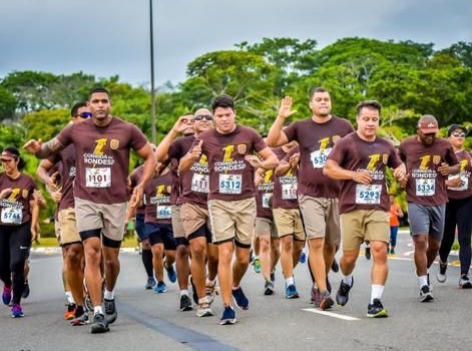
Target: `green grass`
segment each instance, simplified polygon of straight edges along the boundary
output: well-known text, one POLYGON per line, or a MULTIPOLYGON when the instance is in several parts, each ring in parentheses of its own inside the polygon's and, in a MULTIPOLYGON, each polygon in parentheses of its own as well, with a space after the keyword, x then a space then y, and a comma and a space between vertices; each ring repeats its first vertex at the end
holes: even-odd
MULTIPOLYGON (((33 243, 33 248, 42 247, 58 247, 59 245, 56 238, 54 237, 42 237, 39 244, 37 243, 33 243)), ((123 248, 132 248, 137 247, 138 243, 136 234, 131 236, 125 236, 121 246, 123 248)))

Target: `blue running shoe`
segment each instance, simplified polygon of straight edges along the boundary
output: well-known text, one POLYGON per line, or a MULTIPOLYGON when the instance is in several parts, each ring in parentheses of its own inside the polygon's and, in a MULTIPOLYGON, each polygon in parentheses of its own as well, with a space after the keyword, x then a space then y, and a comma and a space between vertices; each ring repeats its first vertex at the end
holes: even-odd
POLYGON ((291 284, 287 286, 286 285, 285 296, 288 299, 292 299, 299 298, 299 295, 296 289, 296 288, 295 284, 291 284))
POLYGON ((236 323, 237 321, 236 317, 236 313, 234 309, 230 306, 226 306, 223 312, 223 314, 220 320, 220 324, 223 325, 231 325, 236 323))
POLYGON ((303 264, 306 262, 306 256, 305 252, 302 252, 300 256, 299 261, 302 265, 303 264))
POLYGON ((3 303, 8 306, 10 304, 12 297, 12 287, 8 288, 7 288, 5 284, 3 288, 2 299, 3 303))
POLYGON ((21 305, 17 304, 14 304, 11 311, 12 311, 12 317, 15 318, 19 318, 24 317, 24 314, 22 310, 21 305))
POLYGON ((237 307, 243 310, 248 310, 249 308, 249 301, 245 295, 241 287, 237 288, 239 289, 233 289, 232 292, 233 297, 236 305, 237 307))
POLYGON ((173 265, 171 265, 168 267, 167 267, 164 265, 165 268, 167 273, 168 278, 170 282, 175 283, 177 279, 177 275, 173 265))
POLYGON ((157 293, 165 293, 167 290, 166 284, 162 281, 160 281, 160 283, 159 281, 155 287, 154 286, 154 291, 157 293))

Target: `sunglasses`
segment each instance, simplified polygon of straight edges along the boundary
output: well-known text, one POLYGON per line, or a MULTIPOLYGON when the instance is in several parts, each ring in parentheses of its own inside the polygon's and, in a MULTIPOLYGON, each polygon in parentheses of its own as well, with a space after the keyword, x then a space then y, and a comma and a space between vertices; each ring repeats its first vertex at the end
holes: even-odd
POLYGON ((86 118, 84 119, 92 117, 92 113, 88 112, 83 112, 79 114, 75 117, 77 117, 86 118))
POLYGON ((455 132, 451 134, 453 135, 452 136, 456 137, 457 138, 463 138, 465 137, 465 133, 463 132, 455 132))
POLYGON ((209 121, 213 120, 213 116, 209 115, 198 115, 194 117, 194 120, 199 121, 203 120, 204 119, 208 121, 209 121))

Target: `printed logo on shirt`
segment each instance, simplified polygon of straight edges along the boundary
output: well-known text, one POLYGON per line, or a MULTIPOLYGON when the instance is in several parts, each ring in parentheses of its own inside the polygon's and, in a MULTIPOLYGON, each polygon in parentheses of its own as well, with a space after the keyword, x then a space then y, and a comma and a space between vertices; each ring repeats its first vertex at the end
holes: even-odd
POLYGON ((22 196, 25 200, 28 196, 28 189, 23 189, 22 192, 22 196))
POLYGON ((115 139, 111 139, 110 144, 110 148, 113 150, 117 150, 119 146, 119 140, 115 139))
POLYGON ((8 200, 13 202, 14 201, 15 201, 20 192, 21 189, 19 188, 14 188, 11 193, 9 197, 8 196, 8 200))
POLYGON ((107 143, 107 138, 103 138, 95 140, 96 146, 93 153, 96 155, 104 155, 104 151, 103 150, 107 143))

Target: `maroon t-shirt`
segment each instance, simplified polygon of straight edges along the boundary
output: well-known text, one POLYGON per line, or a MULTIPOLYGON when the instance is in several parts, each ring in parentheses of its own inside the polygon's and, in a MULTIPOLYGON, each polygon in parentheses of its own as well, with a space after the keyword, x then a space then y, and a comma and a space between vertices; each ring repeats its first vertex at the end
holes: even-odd
POLYGON ((354 131, 353 127, 347 120, 334 116, 328 122, 320 124, 315 122, 310 118, 305 120, 295 122, 288 126, 284 131, 289 141, 295 140, 299 143, 300 153, 299 185, 298 190, 299 194, 306 195, 313 197, 334 198, 338 197, 340 189, 340 181, 331 179, 325 176, 322 171, 328 156, 337 140, 354 131))
MULTIPOLYGON (((467 198, 472 196, 472 155, 467 151, 463 150, 455 153, 461 165, 459 176, 461 180, 461 185, 457 187, 448 187, 447 190, 448 198, 458 200, 467 198)), ((458 177, 455 175, 450 175, 450 177, 458 177)))
MULTIPOLYGON (((143 175, 144 167, 145 166, 141 165, 134 170, 132 172, 129 176, 130 185, 131 191, 139 184, 143 175)), ((143 204, 136 208, 136 214, 143 215, 145 212, 145 208, 144 204, 143 204)))
POLYGON ((169 149, 168 155, 169 157, 170 167, 173 180, 172 190, 171 197, 171 203, 174 205, 180 205, 182 202, 181 198, 182 190, 182 186, 178 169, 180 159, 185 156, 188 151, 191 147, 195 139, 194 135, 189 135, 187 136, 183 136, 173 141, 169 149))
MULTIPOLYGON (((273 208, 292 209, 299 209, 298 198, 298 164, 295 168, 291 168, 284 176, 280 176, 274 175, 274 194, 272 199, 273 203, 273 208)), ((281 160, 289 162, 292 155, 299 152, 298 146, 291 150, 288 154, 281 148, 277 148, 273 150, 277 157, 281 160)))
POLYGON ((256 216, 259 218, 273 219, 272 208, 272 200, 274 189, 274 169, 264 171, 264 176, 262 181, 256 188, 256 216))
POLYGON ((0 175, 0 192, 5 189, 11 188, 12 192, 5 198, 0 200, 0 225, 16 226, 31 221, 31 214, 30 201, 33 200, 33 195, 34 191, 37 187, 32 177, 23 173, 16 179, 12 179, 3 172, 0 175))
POLYGON ((170 197, 172 186, 172 176, 170 172, 166 172, 165 174, 155 176, 147 185, 144 191, 145 215, 145 223, 171 224, 172 211, 171 206, 170 197))
POLYGON ((449 141, 445 139, 438 138, 432 145, 428 146, 423 145, 416 135, 405 139, 401 143, 399 149, 400 157, 406 164, 409 177, 406 189, 408 202, 429 206, 434 206, 446 204, 448 200, 445 182, 447 177, 442 176, 438 169, 442 163, 446 163, 452 166, 459 162, 449 141))
POLYGON ((76 176, 74 184, 74 196, 79 198, 97 203, 106 204, 122 203, 128 201, 129 195, 127 184, 127 179, 129 168, 129 161, 130 149, 139 150, 147 144, 147 140, 141 131, 135 126, 118 118, 113 117, 110 123, 103 127, 96 126, 91 119, 66 127, 56 138, 64 145, 74 144, 76 151, 76 176))
POLYGON ((234 131, 228 134, 220 134, 215 129, 207 131, 198 136, 195 144, 203 139, 202 152, 207 156, 210 173, 210 188, 209 199, 214 199, 230 201, 241 200, 255 196, 254 175, 254 169, 245 159, 245 155, 252 155, 268 147, 262 138, 256 131, 251 128, 238 125, 234 131))
POLYGON ((327 160, 334 160, 341 168, 353 171, 368 171, 372 177, 372 182, 368 185, 360 184, 352 180, 342 180, 339 204, 340 214, 350 212, 356 209, 373 210, 382 210, 388 212, 390 207, 387 183, 386 178, 386 167, 396 168, 402 164, 400 159, 392 143, 382 138, 378 137, 372 142, 368 142, 360 138, 355 131, 337 142, 327 160))
POLYGON ((76 174, 76 154, 75 147, 72 143, 59 153, 51 156, 47 159, 54 164, 61 163, 60 172, 62 188, 62 196, 61 200, 58 205, 58 210, 61 210, 69 208, 73 208, 75 203, 73 191, 74 181, 76 174))
MULTIPOLYGON (((207 204, 209 188, 209 176, 208 163, 206 155, 202 154, 200 158, 194 163, 190 170, 179 174, 180 180, 180 196, 177 201, 177 204, 188 203, 194 204, 207 209, 207 204)), ((193 135, 176 140, 175 146, 173 143, 174 149, 168 154, 172 154, 172 157, 178 161, 186 155, 192 147, 196 138, 193 135)))

